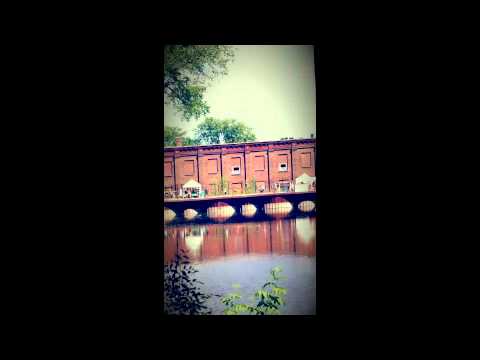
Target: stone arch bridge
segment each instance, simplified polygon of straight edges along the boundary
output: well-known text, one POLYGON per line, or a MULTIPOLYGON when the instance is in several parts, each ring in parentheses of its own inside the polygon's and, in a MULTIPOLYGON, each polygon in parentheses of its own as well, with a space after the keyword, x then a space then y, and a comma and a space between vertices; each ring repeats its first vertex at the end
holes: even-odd
POLYGON ((260 211, 264 210, 264 205, 274 202, 276 198, 281 198, 291 203, 294 209, 298 209, 298 205, 304 201, 311 201, 316 203, 316 192, 312 191, 307 192, 294 192, 276 193, 246 194, 230 196, 211 196, 204 198, 169 199, 165 199, 164 206, 177 214, 181 214, 188 209, 192 209, 200 213, 207 212, 207 209, 215 206, 219 203, 224 203, 233 207, 235 211, 239 211, 243 205, 252 204, 260 211))

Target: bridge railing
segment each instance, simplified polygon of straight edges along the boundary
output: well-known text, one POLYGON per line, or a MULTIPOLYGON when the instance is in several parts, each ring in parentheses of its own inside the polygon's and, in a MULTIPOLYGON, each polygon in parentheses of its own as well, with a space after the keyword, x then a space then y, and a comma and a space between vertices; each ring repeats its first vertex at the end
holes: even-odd
MULTIPOLYGON (((181 199, 196 198, 229 197, 242 197, 246 195, 265 194, 263 195, 272 194, 287 194, 296 193, 294 186, 286 190, 279 188, 273 190, 275 191, 257 191, 249 193, 241 192, 243 193, 235 193, 229 192, 225 194, 195 193, 197 194, 188 193, 178 190, 179 191, 168 190, 164 191, 164 199, 181 199)), ((316 191, 316 186, 309 186, 308 191, 316 191)))

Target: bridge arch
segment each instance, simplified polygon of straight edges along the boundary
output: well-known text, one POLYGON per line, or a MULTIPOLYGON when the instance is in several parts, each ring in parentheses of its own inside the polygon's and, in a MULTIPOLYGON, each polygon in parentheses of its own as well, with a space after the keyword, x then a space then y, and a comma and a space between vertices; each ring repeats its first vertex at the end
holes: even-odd
POLYGON ((241 206, 241 212, 244 217, 250 218, 254 216, 257 212, 257 208, 254 204, 250 203, 246 203, 241 206))
POLYGON ((270 202, 265 204, 264 207, 264 212, 268 215, 274 217, 280 217, 288 215, 292 210, 293 209, 293 205, 289 201, 282 197, 278 196, 273 198, 270 202))
POLYGON ((176 217, 176 213, 172 210, 166 207, 164 207, 164 224, 167 224, 171 222, 176 217))
MULTIPOLYGON (((208 197, 200 199, 166 199, 164 206, 169 208, 179 217, 185 214, 184 210, 189 209, 187 216, 184 218, 193 218, 193 215, 199 215, 192 212, 194 211, 209 218, 221 220, 232 217, 237 213, 248 217, 250 213, 253 213, 253 207, 256 208, 255 214, 276 215, 280 216, 299 211, 313 211, 311 202, 308 207, 305 202, 311 201, 315 205, 316 192, 290 192, 288 193, 270 193, 223 197, 208 197)), ((174 215, 171 213, 165 217, 167 222, 174 215)))
POLYGON ((298 205, 298 209, 303 212, 310 212, 314 210, 315 208, 315 204, 313 201, 309 200, 304 200, 306 201, 301 201, 298 205))
POLYGON ((191 220, 195 219, 198 215, 199 214, 196 210, 189 208, 184 210, 184 218, 187 220, 191 220))
POLYGON ((236 211, 234 207, 225 202, 220 201, 212 204, 207 210, 207 216, 211 219, 215 220, 216 221, 224 221, 228 219, 234 215, 236 211))

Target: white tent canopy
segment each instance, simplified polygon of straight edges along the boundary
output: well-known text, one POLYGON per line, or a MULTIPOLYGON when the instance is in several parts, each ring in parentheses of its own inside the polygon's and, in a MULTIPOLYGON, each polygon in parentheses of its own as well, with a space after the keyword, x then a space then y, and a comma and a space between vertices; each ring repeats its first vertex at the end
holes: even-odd
POLYGON ((191 189, 189 188, 200 189, 201 191, 202 186, 201 184, 191 179, 192 180, 190 180, 182 186, 184 190, 185 189, 191 189))
POLYGON ((295 191, 296 192, 305 192, 309 190, 309 186, 317 179, 314 177, 308 176, 307 174, 303 173, 302 175, 296 178, 295 191))
POLYGON ((309 176, 305 173, 303 173, 303 174, 296 178, 296 184, 309 184, 313 183, 316 179, 317 178, 309 176))

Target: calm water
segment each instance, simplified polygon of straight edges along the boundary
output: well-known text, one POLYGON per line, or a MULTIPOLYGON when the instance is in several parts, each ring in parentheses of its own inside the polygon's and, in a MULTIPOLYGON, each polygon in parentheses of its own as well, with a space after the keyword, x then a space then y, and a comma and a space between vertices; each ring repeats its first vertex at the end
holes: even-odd
MULTIPOLYGON (((171 262, 178 248, 187 250, 195 267, 199 270, 197 278, 205 283, 202 290, 206 292, 223 295, 237 290, 232 288, 232 284, 239 284, 243 300, 250 303, 249 297, 262 286, 269 276, 270 269, 279 265, 283 270, 282 275, 288 277, 279 283, 287 289, 286 304, 280 313, 287 315, 315 315, 316 293, 316 217, 311 217, 295 218, 233 223, 187 224, 165 226, 164 263, 171 262)), ((215 314, 221 314, 224 308, 219 299, 214 297, 209 304, 215 314)))

